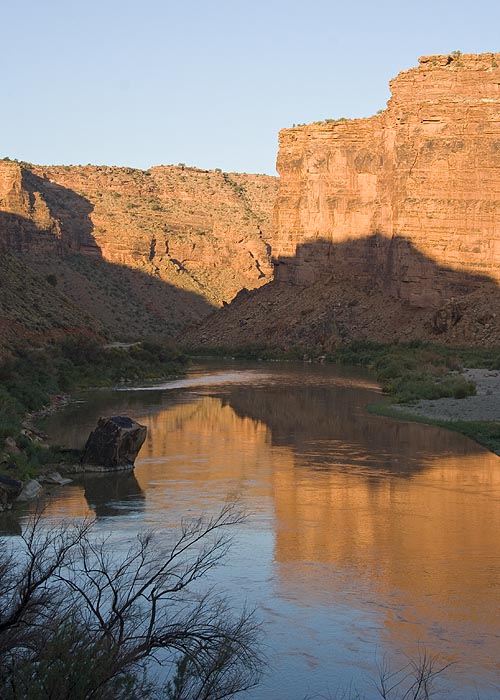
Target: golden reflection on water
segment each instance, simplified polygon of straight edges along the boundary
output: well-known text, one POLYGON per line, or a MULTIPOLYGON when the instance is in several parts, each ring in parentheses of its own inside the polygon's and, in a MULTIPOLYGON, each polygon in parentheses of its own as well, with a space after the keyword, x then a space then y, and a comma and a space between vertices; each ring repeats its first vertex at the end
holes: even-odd
POLYGON ((380 612, 380 619, 393 647, 414 655, 420 645, 451 660, 482 663, 489 658, 487 664, 500 670, 499 605, 500 466, 498 458, 488 453, 457 457, 436 458, 425 471, 408 480, 385 478, 374 481, 343 474, 316 473, 313 479, 307 478, 293 464, 289 471, 281 470, 275 482, 276 545, 275 558, 283 594, 295 597, 315 597, 316 604, 331 605, 354 598, 380 612), (307 562, 330 564, 328 571, 315 570, 313 583, 307 562))
POLYGON ((371 397, 370 392, 342 387, 335 389, 298 387, 287 392, 276 389, 250 391, 247 387, 235 388, 216 395, 191 395, 163 409, 156 406, 135 408, 134 417, 149 428, 134 476, 120 490, 112 478, 102 489, 96 480, 60 491, 48 506, 48 513, 61 512, 61 502, 66 499, 65 512, 79 517, 99 508, 109 516, 109 501, 127 497, 137 513, 145 512, 145 521, 170 519, 169 511, 200 509, 230 493, 241 494, 249 509, 266 514, 268 525, 274 532, 274 578, 277 596, 298 600, 302 607, 350 605, 374 615, 383 644, 413 655, 420 644, 450 660, 465 660, 484 669, 500 670, 500 613, 500 459, 460 436, 440 429, 414 424, 397 423, 367 415, 363 407, 371 397))
POLYGON ((238 498, 245 490, 248 498, 258 500, 271 497, 271 487, 268 478, 261 478, 262 471, 268 472, 270 464, 271 435, 265 423, 248 418, 239 418, 230 407, 217 398, 199 397, 195 402, 182 404, 166 411, 139 416, 137 420, 148 426, 148 437, 141 451, 136 474, 140 486, 145 492, 155 511, 178 509, 179 502, 183 502, 191 508, 199 510, 209 506, 212 498, 219 500, 228 496, 238 498))
MULTIPOLYGON (((140 419, 150 425, 150 438, 140 457, 149 461, 148 470, 136 470, 140 486, 149 492, 151 482, 160 481, 168 470, 169 488, 185 490, 187 481, 206 491, 243 490, 252 506, 268 501, 274 520, 275 540, 274 559, 281 595, 299 598, 307 606, 314 604, 331 605, 361 596, 362 605, 376 609, 391 646, 414 654, 420 643, 451 660, 483 658, 486 646, 492 667, 500 657, 499 612, 500 459, 457 435, 413 424, 389 424, 374 417, 347 431, 337 415, 333 419, 338 429, 352 441, 331 446, 322 433, 333 434, 331 420, 316 417, 316 429, 305 436, 302 428, 290 438, 291 446, 275 445, 272 432, 266 423, 244 414, 239 417, 229 404, 218 398, 203 397, 196 402, 140 419), (374 427, 384 424, 399 446, 390 460, 375 438, 374 427), (415 458, 414 451, 425 455, 414 472, 387 473, 387 466, 402 469, 415 458), (310 563, 328 566, 327 572, 314 569, 315 581, 311 581, 310 563), (385 470, 377 473, 372 464, 381 453, 385 470), (358 466, 359 474, 345 468, 349 459, 358 466), (191 465, 186 469, 184 454, 190 454, 191 465), (157 461, 169 455, 168 467, 157 461), (453 443, 458 454, 448 454, 453 443)), ((283 409, 288 417, 279 416, 282 430, 274 426, 280 444, 293 410, 289 400, 283 409)))

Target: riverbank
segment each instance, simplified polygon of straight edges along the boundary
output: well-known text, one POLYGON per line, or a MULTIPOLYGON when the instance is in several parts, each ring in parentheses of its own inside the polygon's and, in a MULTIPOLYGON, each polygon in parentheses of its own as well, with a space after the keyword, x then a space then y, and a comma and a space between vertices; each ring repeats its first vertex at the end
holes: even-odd
POLYGON ((285 353, 278 349, 258 347, 234 348, 212 348, 209 352, 212 356, 265 360, 301 360, 309 362, 331 362, 337 364, 363 367, 372 372, 388 400, 374 404, 369 407, 370 412, 396 419, 433 424, 464 434, 496 453, 500 454, 500 397, 500 360, 500 349, 457 348, 437 345, 427 342, 414 342, 406 344, 386 345, 369 341, 361 341, 337 348, 334 352, 323 352, 320 348, 315 351, 303 347, 291 348, 285 353))
POLYGON ((473 383, 476 389, 475 394, 458 399, 451 397, 446 397, 432 400, 424 399, 402 404, 393 401, 379 402, 368 406, 369 412, 399 420, 406 420, 439 426, 466 435, 492 452, 500 456, 500 371, 481 368, 469 368, 463 370, 462 375, 465 381, 473 383))
POLYGON ((0 364, 0 475, 23 481, 34 478, 47 465, 61 460, 64 456, 61 450, 47 443, 46 439, 36 431, 36 416, 56 409, 67 402, 67 393, 79 389, 109 386, 135 381, 154 380, 184 375, 187 357, 174 348, 146 342, 131 345, 105 347, 93 340, 72 338, 59 343, 24 351, 0 364))
POLYGON ((399 410, 435 420, 452 421, 500 421, 500 371, 484 369, 464 369, 462 375, 466 380, 473 383, 477 389, 475 394, 460 399, 450 398, 442 398, 435 400, 420 400, 410 405, 395 406, 399 410))

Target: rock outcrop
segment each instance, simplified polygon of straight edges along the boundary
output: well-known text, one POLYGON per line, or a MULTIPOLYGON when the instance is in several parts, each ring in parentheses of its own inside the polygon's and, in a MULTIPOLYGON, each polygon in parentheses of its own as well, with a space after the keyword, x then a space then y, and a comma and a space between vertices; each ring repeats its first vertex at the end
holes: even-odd
POLYGON ((500 281, 500 54, 458 55, 421 57, 419 67, 403 72, 390 83, 392 95, 385 111, 371 118, 309 125, 281 131, 278 168, 281 178, 271 245, 274 258, 279 262, 276 279, 308 284, 339 268, 334 246, 349 241, 363 241, 378 233, 377 245, 358 245, 356 257, 341 262, 349 271, 371 276, 375 272, 391 294, 415 306, 430 307, 442 302, 455 290, 455 271, 465 272, 481 280, 482 275, 500 281), (409 244, 434 265, 414 262, 409 244), (435 274, 437 267, 450 269, 450 274, 435 274), (319 241, 320 245, 308 248, 303 245, 319 241))
POLYGON ((27 502, 35 500, 41 498, 43 493, 43 488, 37 479, 31 479, 23 483, 22 490, 15 500, 18 502, 27 502))
POLYGON ((280 182, 270 241, 275 268, 275 281, 265 289, 237 302, 204 325, 197 338, 209 344, 247 344, 255 328, 254 340, 269 338, 268 343, 286 344, 301 343, 334 344, 339 340, 363 338, 382 340, 436 338, 440 342, 500 344, 500 314, 497 320, 495 310, 499 297, 500 269, 500 54, 464 55, 457 52, 450 55, 421 57, 418 67, 403 72, 390 83, 392 94, 386 110, 368 119, 327 121, 281 130, 277 165, 280 182))
POLYGON ((12 504, 20 494, 23 488, 23 483, 20 481, 0 474, 0 513, 10 508, 12 504))

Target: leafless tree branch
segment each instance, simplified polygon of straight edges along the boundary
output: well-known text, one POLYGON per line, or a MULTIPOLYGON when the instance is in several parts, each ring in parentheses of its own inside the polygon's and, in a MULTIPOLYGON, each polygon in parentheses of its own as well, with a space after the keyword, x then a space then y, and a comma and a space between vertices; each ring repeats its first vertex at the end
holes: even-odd
POLYGON ((57 528, 45 529, 38 514, 22 534, 20 547, 15 552, 0 541, 0 697, 10 700, 29 698, 33 700, 91 700, 116 700, 143 697, 148 684, 146 670, 152 659, 177 669, 165 691, 172 700, 214 700, 231 697, 259 681, 262 661, 258 651, 259 627, 253 613, 245 610, 235 617, 226 604, 211 591, 200 594, 191 585, 222 561, 229 547, 228 527, 242 522, 243 516, 233 505, 227 505, 214 517, 182 522, 180 531, 168 547, 164 545, 165 536, 152 532, 141 533, 127 552, 118 558, 109 541, 97 539, 91 523, 61 525, 57 528))

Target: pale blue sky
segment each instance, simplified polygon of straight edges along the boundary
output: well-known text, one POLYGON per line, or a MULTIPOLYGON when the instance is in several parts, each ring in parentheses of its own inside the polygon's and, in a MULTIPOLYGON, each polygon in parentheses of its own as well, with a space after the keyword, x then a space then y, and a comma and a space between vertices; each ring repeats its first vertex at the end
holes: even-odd
POLYGON ((500 51, 500 2, 491 0, 348 1, 306 0, 229 1, 111 0, 25 0, 21 2, 3 0, 0 9, 2 66, 0 116, 0 155, 40 163, 128 165, 138 167, 182 162, 204 168, 274 173, 279 128, 326 118, 369 116, 384 107, 389 96, 388 81, 400 71, 417 64, 418 55, 434 53, 500 51))

